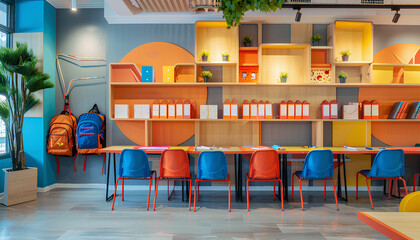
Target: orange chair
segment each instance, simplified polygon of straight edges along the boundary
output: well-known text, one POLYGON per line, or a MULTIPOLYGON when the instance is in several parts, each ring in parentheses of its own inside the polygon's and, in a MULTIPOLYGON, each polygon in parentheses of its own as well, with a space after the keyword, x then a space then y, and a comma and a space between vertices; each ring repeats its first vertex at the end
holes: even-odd
POLYGON ((277 151, 273 150, 258 150, 252 154, 249 171, 245 176, 245 182, 246 180, 245 189, 247 201, 247 208, 249 212, 249 181, 273 181, 273 198, 275 201, 275 183, 276 181, 280 182, 281 186, 281 196, 282 210, 284 210, 283 191, 283 184, 280 178, 280 171, 279 160, 277 151))
POLYGON ((160 176, 157 178, 153 210, 155 211, 157 195, 159 180, 168 180, 168 201, 174 192, 174 188, 169 195, 169 181, 189 181, 189 212, 191 209, 191 184, 192 182, 191 177, 189 160, 188 155, 184 150, 180 149, 167 149, 161 154, 160 171, 160 176))
POLYGON ((415 190, 416 186, 416 177, 419 176, 420 176, 420 173, 418 173, 414 175, 414 181, 413 188, 413 192, 417 191, 415 190))

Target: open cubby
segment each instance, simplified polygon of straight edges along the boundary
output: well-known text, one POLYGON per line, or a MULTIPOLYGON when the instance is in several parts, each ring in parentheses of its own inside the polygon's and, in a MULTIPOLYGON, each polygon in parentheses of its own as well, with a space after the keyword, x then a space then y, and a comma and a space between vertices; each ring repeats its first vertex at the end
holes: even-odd
POLYGON ((139 70, 135 64, 133 63, 111 63, 109 66, 110 76, 111 82, 141 82, 141 74, 139 70))
POLYGON ((259 48, 257 47, 240 47, 239 50, 239 82, 242 83, 257 83, 258 81, 259 69, 258 58, 258 54, 259 48))
POLYGON ((278 82, 280 73, 283 72, 287 72, 288 76, 287 83, 309 83, 310 71, 310 46, 303 44, 262 44, 260 48, 259 61, 260 59, 260 82, 265 83, 274 83, 278 82))

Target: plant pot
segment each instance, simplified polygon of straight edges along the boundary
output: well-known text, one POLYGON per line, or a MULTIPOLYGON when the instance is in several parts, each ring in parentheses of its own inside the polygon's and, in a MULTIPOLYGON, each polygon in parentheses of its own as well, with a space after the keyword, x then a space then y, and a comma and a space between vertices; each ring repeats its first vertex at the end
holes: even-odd
POLYGON ((204 81, 205 82, 209 82, 209 80, 210 78, 206 76, 207 77, 203 77, 204 81))
POLYGON ((281 83, 286 83, 287 79, 286 77, 282 77, 281 79, 281 83))
POLYGON ((229 61, 229 56, 222 56, 222 60, 226 62, 227 61, 229 61))
POLYGON ((201 56, 203 62, 207 62, 208 58, 208 56, 201 56))
POLYGON ((246 42, 248 43, 244 43, 245 48, 246 47, 250 47, 251 46, 251 42, 246 42))
POLYGON ((347 54, 346 56, 342 56, 342 61, 348 61, 349 60, 349 56, 347 54))
POLYGON ((4 174, 4 192, 3 205, 9 206, 25 202, 31 201, 37 199, 37 168, 28 168, 24 170, 14 171, 10 171, 12 169, 8 168, 3 170, 4 174))
POLYGON ((342 83, 346 83, 346 78, 339 78, 341 84, 342 83))
POLYGON ((313 46, 319 46, 319 41, 314 41, 313 44, 313 46))

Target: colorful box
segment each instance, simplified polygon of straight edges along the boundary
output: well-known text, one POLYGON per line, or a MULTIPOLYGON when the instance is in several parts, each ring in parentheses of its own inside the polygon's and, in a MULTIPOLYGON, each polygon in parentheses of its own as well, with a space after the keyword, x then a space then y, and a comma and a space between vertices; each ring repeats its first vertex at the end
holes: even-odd
POLYGON ((166 83, 174 83, 174 66, 163 66, 163 82, 166 83))
POLYGON ((134 107, 134 118, 145 119, 151 118, 150 117, 150 105, 148 104, 135 104, 134 107))
POLYGON ((217 119, 218 117, 218 106, 216 105, 208 105, 208 119, 217 119))
POLYGON ((141 82, 153 82, 155 81, 154 72, 153 66, 142 66, 142 78, 141 82))
POLYGON ((209 106, 207 105, 200 105, 200 119, 208 119, 209 115, 209 106))

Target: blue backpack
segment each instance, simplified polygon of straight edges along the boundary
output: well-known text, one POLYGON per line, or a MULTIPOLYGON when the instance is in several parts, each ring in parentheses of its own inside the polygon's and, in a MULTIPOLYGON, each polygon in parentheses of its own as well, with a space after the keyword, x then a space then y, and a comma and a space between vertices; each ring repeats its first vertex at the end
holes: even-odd
POLYGON ((90 111, 79 116, 76 133, 76 140, 77 152, 80 154, 99 154, 99 149, 103 148, 105 144, 105 123, 106 119, 105 115, 101 114, 98 109, 96 103, 90 111))

